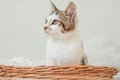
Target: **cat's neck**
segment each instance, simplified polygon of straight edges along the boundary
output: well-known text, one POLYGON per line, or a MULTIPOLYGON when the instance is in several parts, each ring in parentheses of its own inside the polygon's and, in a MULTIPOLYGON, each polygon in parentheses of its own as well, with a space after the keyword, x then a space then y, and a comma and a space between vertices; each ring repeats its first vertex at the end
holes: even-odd
POLYGON ((80 38, 78 30, 77 29, 75 30, 67 33, 55 35, 49 37, 49 39, 53 40, 54 41, 65 41, 63 42, 70 41, 74 41, 72 40, 76 41, 74 40, 80 40, 80 38))

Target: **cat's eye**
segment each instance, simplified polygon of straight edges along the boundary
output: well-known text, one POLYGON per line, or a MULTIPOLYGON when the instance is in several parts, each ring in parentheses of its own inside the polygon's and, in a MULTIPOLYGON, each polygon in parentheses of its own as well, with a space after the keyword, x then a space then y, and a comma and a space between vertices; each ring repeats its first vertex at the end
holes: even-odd
POLYGON ((52 24, 54 25, 58 24, 59 21, 57 20, 53 20, 52 24))

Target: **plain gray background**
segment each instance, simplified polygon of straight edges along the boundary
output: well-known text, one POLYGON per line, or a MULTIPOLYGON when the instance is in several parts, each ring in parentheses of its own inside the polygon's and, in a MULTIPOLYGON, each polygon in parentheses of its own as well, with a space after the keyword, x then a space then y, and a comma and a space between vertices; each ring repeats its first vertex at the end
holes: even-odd
MULTIPOLYGON (((0 59, 8 59, 16 56, 19 57, 26 57, 30 59, 44 59, 45 57, 45 49, 46 45, 47 37, 44 33, 42 29, 42 25, 44 24, 44 18, 48 15, 51 10, 51 6, 49 0, 0 0, 0 59)), ((82 40, 85 40, 100 36, 103 37, 107 37, 116 42, 120 45, 120 0, 52 0, 56 5, 59 9, 64 10, 69 2, 72 1, 76 4, 77 8, 79 24, 80 33, 82 40)))

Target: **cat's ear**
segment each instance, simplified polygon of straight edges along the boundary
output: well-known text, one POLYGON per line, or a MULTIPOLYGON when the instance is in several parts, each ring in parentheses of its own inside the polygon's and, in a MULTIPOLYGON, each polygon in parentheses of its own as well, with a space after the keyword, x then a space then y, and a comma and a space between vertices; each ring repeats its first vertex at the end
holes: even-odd
POLYGON ((52 9, 52 12, 59 11, 52 1, 50 0, 51 5, 52 9))
POLYGON ((74 19, 76 15, 76 5, 72 2, 70 2, 67 7, 65 11, 64 11, 67 17, 68 16, 71 18, 69 19, 74 19))

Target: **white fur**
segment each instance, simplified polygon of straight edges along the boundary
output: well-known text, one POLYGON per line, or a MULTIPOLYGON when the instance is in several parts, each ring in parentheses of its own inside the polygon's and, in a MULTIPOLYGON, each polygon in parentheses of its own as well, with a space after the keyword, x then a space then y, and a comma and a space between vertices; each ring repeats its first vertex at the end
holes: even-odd
MULTIPOLYGON (((47 55, 46 59, 47 59, 46 65, 67 65, 80 64, 81 60, 85 57, 86 59, 86 56, 85 56, 81 42, 81 40, 78 32, 76 28, 74 31, 71 31, 66 33, 62 33, 60 29, 61 28, 56 25, 51 25, 50 28, 51 26, 52 30, 48 32, 49 36, 48 42, 47 45, 47 55)), ((56 15, 55 17, 54 13, 53 15, 47 18, 48 22, 49 23, 50 23, 52 19, 58 19, 56 15)), ((85 60, 86 62, 87 64, 87 60, 85 60)))

